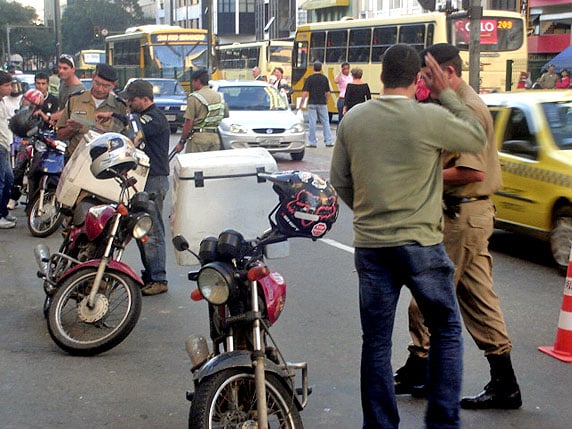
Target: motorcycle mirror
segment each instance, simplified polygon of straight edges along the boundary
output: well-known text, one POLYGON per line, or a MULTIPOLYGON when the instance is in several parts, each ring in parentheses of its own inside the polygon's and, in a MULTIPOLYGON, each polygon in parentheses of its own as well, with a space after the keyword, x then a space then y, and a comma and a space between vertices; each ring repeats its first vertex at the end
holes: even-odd
POLYGON ((185 251, 189 249, 189 244, 185 238, 181 235, 176 235, 172 240, 172 242, 176 250, 181 251, 185 251))

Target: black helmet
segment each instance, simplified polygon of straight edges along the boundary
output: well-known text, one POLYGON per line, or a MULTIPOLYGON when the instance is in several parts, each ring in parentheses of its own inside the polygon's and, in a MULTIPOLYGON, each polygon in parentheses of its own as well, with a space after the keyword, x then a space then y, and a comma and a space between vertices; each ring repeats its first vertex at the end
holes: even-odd
POLYGON ((41 118, 37 116, 33 116, 33 109, 30 108, 30 106, 25 106, 20 108, 9 121, 9 128, 16 136, 24 138, 28 137, 36 133, 41 122, 41 118))
POLYGON ((273 180, 273 189, 279 196, 280 203, 275 215, 275 220, 280 231, 287 236, 298 237, 303 237, 315 239, 323 237, 337 219, 339 207, 337 194, 332 185, 317 175, 309 172, 289 171, 275 174, 273 180))

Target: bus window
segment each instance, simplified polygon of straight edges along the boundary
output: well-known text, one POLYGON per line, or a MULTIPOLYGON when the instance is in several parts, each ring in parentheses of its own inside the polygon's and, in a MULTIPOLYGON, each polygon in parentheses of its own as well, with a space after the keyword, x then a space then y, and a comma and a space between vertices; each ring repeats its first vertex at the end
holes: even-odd
POLYGON ((291 65, 295 68, 300 68, 306 69, 308 65, 307 63, 308 57, 308 43, 303 41, 301 42, 295 42, 293 52, 294 52, 293 59, 294 63, 291 65))
POLYGON ((310 53, 310 63, 312 64, 317 61, 324 62, 325 45, 326 33, 322 31, 320 32, 316 32, 311 34, 310 53))
POLYGON ((269 57, 270 55, 269 61, 273 62, 282 63, 289 63, 291 60, 291 50, 281 46, 269 46, 269 57))
POLYGON ((378 27, 373 30, 372 52, 371 61, 373 63, 381 63, 382 61, 383 55, 388 48, 393 45, 397 43, 397 26, 386 26, 384 27, 378 27))
POLYGON ((425 24, 419 24, 417 25, 404 25, 400 26, 399 35, 399 43, 402 43, 410 45, 420 52, 425 48, 425 24))
POLYGON ((329 31, 327 35, 326 50, 326 63, 342 63, 346 61, 347 35, 347 30, 335 30, 329 31))
MULTIPOLYGON (((480 44, 480 52, 493 52, 514 51, 520 49, 523 45, 524 41, 523 20, 510 18, 491 18, 483 17, 481 21, 480 44)), ((470 23, 468 19, 454 19, 453 36, 452 44, 463 50, 468 50, 469 45, 470 23)))
POLYGON ((360 29, 350 30, 349 37, 349 44, 348 61, 351 63, 369 63, 371 40, 371 28, 366 29, 360 29))

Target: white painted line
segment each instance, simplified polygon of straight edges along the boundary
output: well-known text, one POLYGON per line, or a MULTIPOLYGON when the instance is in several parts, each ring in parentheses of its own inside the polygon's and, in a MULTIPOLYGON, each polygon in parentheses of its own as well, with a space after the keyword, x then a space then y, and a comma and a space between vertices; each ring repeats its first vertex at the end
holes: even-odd
POLYGON ((343 244, 331 239, 324 238, 320 240, 318 240, 333 247, 335 247, 345 251, 349 253, 354 254, 354 248, 343 244))

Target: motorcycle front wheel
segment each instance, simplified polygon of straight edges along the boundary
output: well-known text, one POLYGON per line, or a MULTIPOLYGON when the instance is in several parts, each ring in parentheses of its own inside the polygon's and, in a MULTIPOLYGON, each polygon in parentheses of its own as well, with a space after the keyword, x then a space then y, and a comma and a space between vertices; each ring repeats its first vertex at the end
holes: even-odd
POLYGON ((40 211, 40 192, 36 193, 31 202, 28 211, 28 228, 31 234, 36 237, 47 237, 56 231, 62 223, 64 216, 56 199, 55 189, 45 191, 43 199, 43 206, 40 211))
POLYGON ((54 297, 49 309, 48 320, 48 329, 51 337, 60 348, 73 355, 88 356, 95 355, 109 350, 121 343, 130 333, 135 326, 140 315, 142 304, 142 297, 140 288, 131 278, 124 274, 116 271, 109 271, 105 272, 92 309, 88 304, 88 299, 98 268, 84 268, 63 281, 54 297))
MULTIPOLYGON (((204 380, 196 387, 189 415, 189 429, 245 428, 258 427, 257 418, 257 405, 254 374, 243 369, 226 369, 204 380)), ((271 373, 266 373, 266 390, 268 413, 268 429, 303 429, 303 424, 292 394, 284 386, 276 375, 271 373)))

